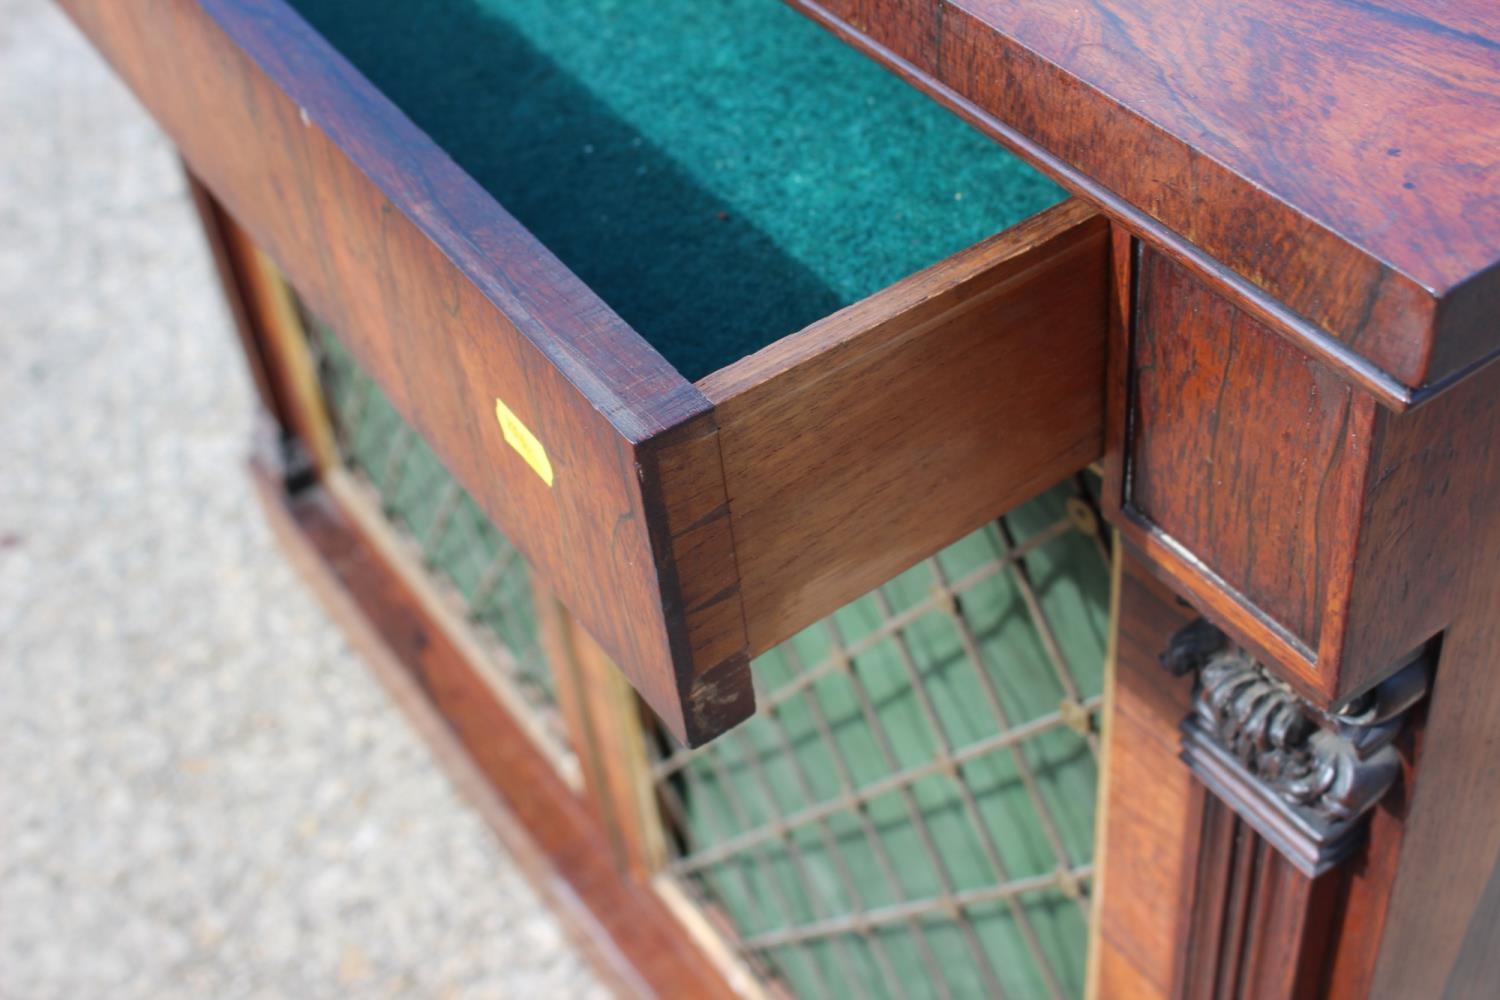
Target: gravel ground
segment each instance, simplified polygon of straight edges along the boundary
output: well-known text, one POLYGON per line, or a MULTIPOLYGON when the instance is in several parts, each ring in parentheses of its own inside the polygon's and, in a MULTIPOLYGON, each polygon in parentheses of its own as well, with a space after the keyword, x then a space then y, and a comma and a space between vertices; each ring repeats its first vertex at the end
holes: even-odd
POLYGON ((252 398, 169 145, 63 17, 44 0, 0 0, 0 997, 12 1000, 53 997, 604 996, 505 852, 464 804, 274 547, 242 473, 252 398))

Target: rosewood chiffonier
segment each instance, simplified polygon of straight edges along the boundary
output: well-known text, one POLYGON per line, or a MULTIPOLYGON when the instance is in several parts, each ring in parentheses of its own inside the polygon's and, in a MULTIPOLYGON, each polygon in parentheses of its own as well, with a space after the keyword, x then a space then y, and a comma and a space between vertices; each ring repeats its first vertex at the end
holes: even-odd
POLYGON ((60 0, 179 147, 266 416, 250 465, 270 520, 300 566, 616 988, 643 996, 1418 997, 1500 995, 1500 169, 1500 6, 1486 0, 714 0, 60 0))

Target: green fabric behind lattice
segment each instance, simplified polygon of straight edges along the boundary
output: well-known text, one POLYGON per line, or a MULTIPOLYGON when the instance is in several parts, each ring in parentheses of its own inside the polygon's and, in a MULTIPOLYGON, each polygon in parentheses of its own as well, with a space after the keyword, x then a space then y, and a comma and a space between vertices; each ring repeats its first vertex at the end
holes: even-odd
POLYGON ((774 0, 292 0, 295 7, 442 147, 687 377, 694 380, 1062 199, 1062 192, 1039 174, 795 12, 774 0))
MULTIPOLYGON (((671 779, 680 797, 688 857, 737 834, 839 797, 838 769, 810 714, 814 702, 826 718, 857 789, 889 775, 846 673, 834 670, 776 708, 779 725, 764 712, 716 743, 671 779)), ((923 612, 901 631, 950 746, 959 747, 1056 711, 1065 694, 1013 576, 1001 571, 963 592, 954 614, 940 606, 923 612), (998 725, 979 686, 977 668, 993 677, 1010 726, 998 725), (959 641, 958 620, 966 621, 980 648, 978 665, 959 641)), ((802 826, 688 876, 745 937, 901 903, 852 811, 841 808, 827 822, 861 899, 853 900, 816 824, 802 826)), ((1010 880, 1091 862, 1097 773, 1095 757, 1079 732, 1057 725, 1020 743, 1068 857, 1055 858, 1007 751, 990 751, 959 770, 993 833, 1010 880)), ((1101 694, 1108 601, 1107 573, 1095 540, 1071 531, 1031 551, 1024 563, 1084 701, 1101 694)), ((867 940, 851 934, 802 945, 780 945, 759 956, 799 995, 937 996, 906 923, 878 931, 900 981, 889 984, 867 940)), ((891 635, 852 658, 902 770, 934 759, 936 744, 891 635)), ((939 774, 917 780, 911 790, 959 892, 998 882, 959 800, 953 778, 939 774)), ((1079 906, 1054 889, 1023 895, 1021 904, 1063 994, 1081 995, 1088 927, 1079 906)), ((1006 905, 989 902, 967 913, 1007 995, 1026 999, 1049 993, 1006 905)), ((887 791, 865 807, 893 860, 907 900, 939 896, 939 882, 900 795, 887 791)), ((924 563, 885 585, 886 609, 868 595, 833 616, 846 647, 935 592, 934 572, 924 563)), ((834 652, 828 629, 821 623, 754 662, 758 689, 765 700, 834 652)), ((980 996, 988 992, 956 923, 929 915, 921 924, 952 996, 980 996)), ((993 525, 953 545, 936 557, 948 582, 1000 557, 1001 539, 993 525)), ((1008 515, 1019 541, 1061 519, 1070 488, 1060 488, 1008 515)))

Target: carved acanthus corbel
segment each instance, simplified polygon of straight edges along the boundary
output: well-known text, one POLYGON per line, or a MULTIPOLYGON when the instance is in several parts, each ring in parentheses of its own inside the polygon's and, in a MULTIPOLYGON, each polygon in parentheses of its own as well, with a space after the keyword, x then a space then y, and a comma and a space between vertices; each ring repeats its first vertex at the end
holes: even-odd
POLYGON ((1174 676, 1197 672, 1193 712, 1182 725, 1183 759, 1205 785, 1229 805, 1304 872, 1313 876, 1330 868, 1357 846, 1365 815, 1385 796, 1401 775, 1402 761, 1394 743, 1410 710, 1426 692, 1427 663, 1418 657, 1383 683, 1336 712, 1325 713, 1310 705, 1216 628, 1200 619, 1177 633, 1161 659, 1174 676))

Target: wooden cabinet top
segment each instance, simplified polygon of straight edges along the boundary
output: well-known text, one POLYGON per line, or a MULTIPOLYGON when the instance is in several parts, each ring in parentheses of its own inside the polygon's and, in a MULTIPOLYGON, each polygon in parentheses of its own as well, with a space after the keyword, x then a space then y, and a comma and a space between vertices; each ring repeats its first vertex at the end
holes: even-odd
POLYGON ((1455 376, 1500 349, 1495 316, 1500 304, 1500 5, 1490 0, 1201 0, 1189 5, 1161 0, 831 0, 806 6, 816 15, 846 26, 951 100, 1034 145, 1033 155, 1071 170, 1274 299, 1357 363, 1364 361, 1399 404, 1421 397, 1421 387, 1455 376))

